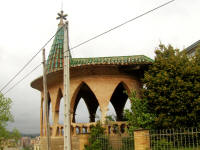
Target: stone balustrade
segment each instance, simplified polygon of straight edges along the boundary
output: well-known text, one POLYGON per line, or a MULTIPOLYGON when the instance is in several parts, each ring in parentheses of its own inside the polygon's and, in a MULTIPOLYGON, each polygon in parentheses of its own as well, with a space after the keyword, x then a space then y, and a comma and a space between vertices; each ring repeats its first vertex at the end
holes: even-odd
POLYGON ((106 128, 106 133, 110 135, 117 135, 121 134, 119 135, 124 135, 128 133, 127 130, 128 132, 128 127, 127 122, 121 121, 116 121, 118 122, 113 121, 109 121, 106 125, 104 125, 105 130, 106 128))
MULTIPOLYGON (((118 121, 116 122, 112 121, 108 121, 108 122, 102 126, 106 129, 105 130, 106 134, 111 135, 126 135, 127 133, 128 127, 126 122, 118 121)), ((93 122, 89 123, 72 123, 71 126, 71 132, 73 136, 75 136, 79 134, 86 134, 90 133, 92 127, 96 125, 96 122, 93 122)), ((50 126, 50 130, 51 136, 63 136, 64 134, 64 129, 63 125, 59 124, 54 125, 50 126)))

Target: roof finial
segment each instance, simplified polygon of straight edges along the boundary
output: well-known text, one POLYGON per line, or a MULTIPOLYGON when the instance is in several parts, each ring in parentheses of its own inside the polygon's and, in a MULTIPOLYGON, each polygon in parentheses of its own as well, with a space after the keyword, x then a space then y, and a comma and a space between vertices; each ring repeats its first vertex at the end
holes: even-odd
POLYGON ((57 25, 61 26, 64 25, 64 20, 66 20, 67 14, 64 14, 64 11, 62 9, 60 13, 58 13, 58 17, 56 18, 57 20, 60 19, 60 23, 57 25))

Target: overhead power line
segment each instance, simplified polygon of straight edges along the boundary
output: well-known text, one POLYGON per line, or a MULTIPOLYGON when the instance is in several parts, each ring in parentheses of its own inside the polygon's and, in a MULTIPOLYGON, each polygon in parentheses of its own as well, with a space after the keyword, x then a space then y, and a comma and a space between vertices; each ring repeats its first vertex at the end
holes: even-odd
MULTIPOLYGON (((144 12, 144 13, 129 20, 114 27, 106 31, 91 38, 87 40, 82 42, 71 48, 68 50, 72 50, 81 46, 87 43, 104 35, 124 25, 135 20, 144 16, 148 14, 165 6, 175 1, 176 0, 172 0, 170 1, 169 1, 150 10, 146 12, 144 12)), ((0 91, 1 92, 23 71, 32 61, 42 50, 55 36, 63 27, 61 27, 44 45, 23 67, 18 71, 14 77, 10 79, 7 83, 0 91)), ((38 66, 35 68, 24 77, 8 90, 3 94, 6 94, 7 93, 23 80, 28 76, 35 70, 40 66, 38 66)))
POLYGON ((75 46, 69 49, 70 50, 74 49, 81 46, 82 45, 83 45, 95 39, 108 33, 126 24, 135 20, 148 14, 154 11, 167 5, 173 2, 174 1, 176 0, 172 0, 170 1, 169 1, 161 5, 159 5, 159 6, 152 9, 144 13, 129 20, 123 23, 121 23, 121 24, 114 27, 104 32, 89 39, 79 44, 78 44, 75 46))
POLYGON ((1 89, 0 92, 2 92, 15 78, 29 65, 37 55, 41 52, 44 47, 45 49, 45 47, 55 36, 62 28, 62 27, 48 40, 36 54, 32 56, 30 60, 15 74, 1 89))
POLYGON ((23 78, 16 83, 3 94, 4 96, 6 94, 15 87, 21 82, 25 79, 33 72, 38 68, 39 68, 41 64, 40 64, 37 66, 23 77, 23 78))

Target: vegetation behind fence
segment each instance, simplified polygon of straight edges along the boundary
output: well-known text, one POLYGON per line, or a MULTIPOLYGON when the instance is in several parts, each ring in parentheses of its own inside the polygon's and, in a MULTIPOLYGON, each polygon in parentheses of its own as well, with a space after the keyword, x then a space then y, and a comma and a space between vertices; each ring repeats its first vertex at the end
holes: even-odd
POLYGON ((200 150, 200 129, 196 128, 185 128, 181 129, 174 129, 158 130, 150 131, 150 145, 152 150, 191 150, 200 150))
POLYGON ((97 141, 100 143, 101 147, 102 150, 134 150, 134 137, 132 136, 123 136, 125 137, 117 136, 112 136, 102 135, 104 136, 97 137, 97 141))
MULTIPOLYGON (((149 149, 152 150, 200 150, 200 129, 198 128, 184 128, 182 129, 175 129, 155 130, 150 130, 150 134, 145 137, 150 139, 150 145, 149 149)), ((117 136, 113 136, 103 135, 99 137, 97 137, 98 142, 101 143, 101 149, 104 150, 136 150, 134 144, 134 138, 136 138, 136 137, 128 135, 123 137, 117 136)), ((142 136, 138 138, 145 138, 143 137, 142 136)), ((148 143, 143 143, 146 144, 148 143)))

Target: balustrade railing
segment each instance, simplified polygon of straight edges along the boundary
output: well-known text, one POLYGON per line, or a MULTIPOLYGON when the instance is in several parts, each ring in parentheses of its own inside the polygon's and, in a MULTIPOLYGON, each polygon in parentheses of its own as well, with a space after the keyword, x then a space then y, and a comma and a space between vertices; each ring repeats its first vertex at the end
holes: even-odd
MULTIPOLYGON (((111 135, 126 135, 127 133, 128 127, 126 122, 118 122, 110 121, 104 125, 103 126, 105 129, 106 134, 111 135)), ((71 132, 73 136, 75 136, 79 134, 89 134, 91 130, 92 127, 96 125, 96 122, 93 122, 89 123, 72 123, 71 126, 71 132)), ((59 124, 57 124, 50 127, 51 135, 54 136, 63 136, 64 134, 64 129, 63 125, 59 124)))

